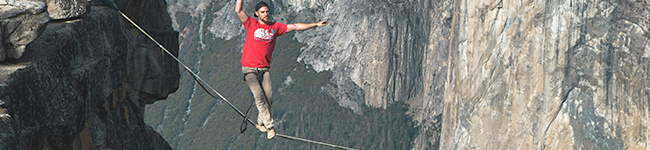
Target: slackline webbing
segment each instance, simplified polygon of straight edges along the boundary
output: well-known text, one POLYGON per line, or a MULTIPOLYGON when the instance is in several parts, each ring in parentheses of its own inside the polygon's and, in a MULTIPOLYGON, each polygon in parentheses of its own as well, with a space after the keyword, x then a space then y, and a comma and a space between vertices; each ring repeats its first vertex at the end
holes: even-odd
MULTIPOLYGON (((206 82, 196 74, 187 66, 176 57, 163 46, 159 43, 138 25, 122 12, 118 9, 112 8, 118 11, 121 15, 133 25, 150 39, 157 45, 166 53, 185 68, 185 70, 189 72, 197 83, 202 87, 204 91, 212 97, 216 99, 220 99, 224 101, 233 109, 238 112, 238 114, 246 119, 250 123, 254 125, 258 125, 251 120, 238 109, 231 103, 222 95, 213 88, 206 82), (214 93, 218 95, 218 97, 215 96, 211 93, 214 93), (206 85, 210 90, 209 92, 206 88, 206 85)), ((355 149, 341 146, 322 142, 315 141, 287 135, 281 134, 276 132, 276 136, 278 136, 287 139, 296 141, 300 141, 336 148, 350 150, 357 150, 355 149)))

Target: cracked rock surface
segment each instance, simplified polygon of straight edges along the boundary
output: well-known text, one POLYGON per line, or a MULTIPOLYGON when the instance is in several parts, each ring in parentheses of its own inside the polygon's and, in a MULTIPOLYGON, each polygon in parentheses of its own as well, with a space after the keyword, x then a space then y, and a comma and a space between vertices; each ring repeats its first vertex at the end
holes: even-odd
POLYGON ((445 94, 441 141, 441 148, 448 149, 648 149, 650 131, 649 112, 650 67, 649 54, 650 1, 600 0, 547 1, 531 0, 520 1, 498 0, 475 1, 460 0, 455 3, 455 23, 452 32, 454 36, 450 52, 448 82, 445 94))

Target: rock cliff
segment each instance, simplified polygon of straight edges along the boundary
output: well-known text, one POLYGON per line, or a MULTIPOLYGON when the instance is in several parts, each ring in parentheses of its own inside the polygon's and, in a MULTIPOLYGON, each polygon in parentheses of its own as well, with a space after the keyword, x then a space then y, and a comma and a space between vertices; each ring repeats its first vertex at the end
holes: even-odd
MULTIPOLYGON (((0 1, 0 57, 0 149, 171 149, 166 141, 148 125, 144 123, 144 106, 165 98, 177 89, 179 76, 178 65, 168 56, 162 54, 160 49, 136 29, 125 21, 119 13, 107 7, 101 6, 102 2, 85 0, 24 0, 22 1, 0 1)), ((178 51, 178 33, 171 28, 171 20, 166 10, 166 2, 161 0, 155 1, 136 1, 116 0, 117 5, 167 48, 175 53, 178 51)))
POLYGON ((575 0, 539 1, 535 0, 519 1, 497 0, 475 1, 457 0, 454 5, 453 43, 449 53, 449 71, 445 93, 441 148, 450 149, 648 149, 650 124, 649 119, 649 79, 650 25, 650 1, 612 0, 597 0, 593 1, 575 0))

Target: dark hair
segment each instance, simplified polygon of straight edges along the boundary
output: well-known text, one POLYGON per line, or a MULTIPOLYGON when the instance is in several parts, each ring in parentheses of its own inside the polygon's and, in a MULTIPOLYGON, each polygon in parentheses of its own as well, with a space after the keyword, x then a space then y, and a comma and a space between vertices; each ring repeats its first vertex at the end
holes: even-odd
MULTIPOLYGON (((268 7, 267 3, 263 2, 259 2, 255 7, 255 11, 257 11, 262 7, 267 7, 268 9, 268 7)), ((258 17, 255 13, 254 16, 254 17, 258 17)))

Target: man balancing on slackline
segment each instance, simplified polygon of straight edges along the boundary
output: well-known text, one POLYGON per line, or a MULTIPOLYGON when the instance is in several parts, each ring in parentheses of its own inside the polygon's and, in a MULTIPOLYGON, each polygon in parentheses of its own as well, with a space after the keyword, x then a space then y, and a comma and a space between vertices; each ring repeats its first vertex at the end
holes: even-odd
POLYGON ((246 30, 246 34, 241 61, 242 71, 244 75, 244 79, 250 88, 253 94, 258 111, 258 115, 256 128, 263 132, 267 132, 267 138, 271 139, 275 136, 274 123, 270 111, 272 100, 272 91, 271 80, 269 71, 272 53, 276 42, 276 37, 280 36, 288 32, 306 30, 315 27, 321 27, 326 25, 328 21, 323 21, 315 23, 306 23, 284 24, 269 21, 270 15, 267 3, 263 2, 259 2, 255 7, 254 16, 258 18, 258 21, 247 15, 242 9, 242 0, 236 0, 235 11, 246 30))

